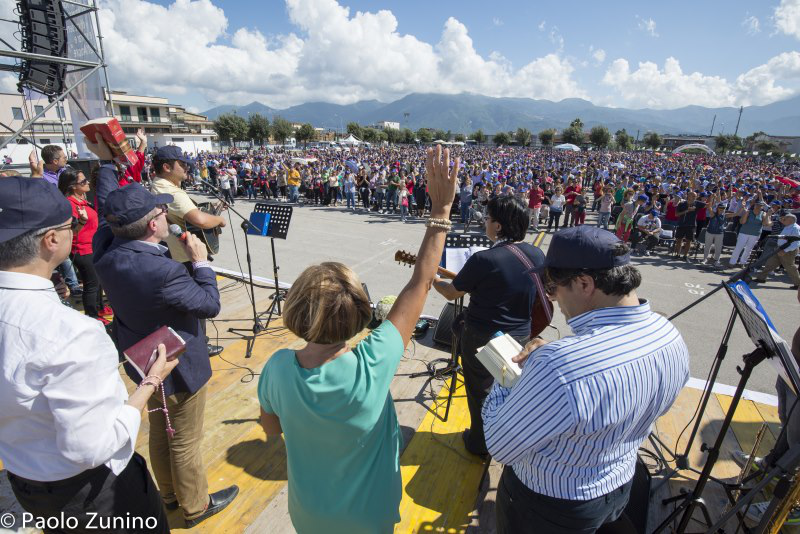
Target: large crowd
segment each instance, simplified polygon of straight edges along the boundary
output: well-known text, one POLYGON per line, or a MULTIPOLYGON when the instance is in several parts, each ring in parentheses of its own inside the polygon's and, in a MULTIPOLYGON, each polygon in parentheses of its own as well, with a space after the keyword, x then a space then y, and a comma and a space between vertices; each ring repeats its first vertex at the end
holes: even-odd
MULTIPOLYGON (((573 152, 512 147, 500 148, 468 147, 453 150, 462 160, 459 189, 450 214, 466 226, 477 221, 479 231, 489 199, 512 194, 529 205, 532 231, 552 231, 583 224, 594 224, 615 232, 622 240, 631 242, 635 252, 648 256, 660 245, 679 261, 690 261, 690 253, 702 251, 704 263, 715 268, 724 268, 720 255, 725 247, 731 248, 727 267, 743 266, 776 241, 766 239, 771 234, 796 235, 800 200, 800 165, 795 161, 723 155, 639 152, 573 152)), ((218 187, 231 204, 238 199, 269 200, 394 215, 405 221, 423 217, 430 208, 424 166, 424 147, 394 146, 387 147, 314 149, 305 151, 259 150, 197 154, 186 185, 207 190, 206 182, 218 187)), ((799 245, 793 244, 769 267, 787 270, 794 286, 800 284, 800 277, 793 268, 799 245)))

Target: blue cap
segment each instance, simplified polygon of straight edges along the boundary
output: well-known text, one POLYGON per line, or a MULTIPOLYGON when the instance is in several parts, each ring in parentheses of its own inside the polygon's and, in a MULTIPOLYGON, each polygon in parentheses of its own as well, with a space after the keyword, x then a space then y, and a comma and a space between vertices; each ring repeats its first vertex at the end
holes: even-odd
POLYGON ((646 195, 639 195, 637 198, 637 200, 643 201, 645 202, 649 202, 649 197, 646 195))
POLYGON ((167 204, 173 202, 173 196, 168 194, 152 194, 136 181, 128 185, 113 191, 107 197, 104 208, 106 220, 113 226, 124 226, 139 220, 148 215, 159 204, 167 204))
POLYGON ((20 176, 0 177, 0 242, 6 242, 27 232, 57 226, 63 224, 72 217, 72 208, 70 203, 55 186, 41 178, 24 178, 20 176))
POLYGON ((155 151, 154 159, 159 160, 179 160, 189 164, 193 163, 192 160, 184 156, 183 152, 180 147, 169 145, 160 147, 155 151))
POLYGON ((603 270, 630 263, 630 253, 615 257, 614 252, 616 247, 623 242, 612 233, 604 229, 587 225, 581 225, 559 231, 554 234, 550 244, 543 265, 532 270, 536 272, 540 272, 547 268, 578 269, 603 270))

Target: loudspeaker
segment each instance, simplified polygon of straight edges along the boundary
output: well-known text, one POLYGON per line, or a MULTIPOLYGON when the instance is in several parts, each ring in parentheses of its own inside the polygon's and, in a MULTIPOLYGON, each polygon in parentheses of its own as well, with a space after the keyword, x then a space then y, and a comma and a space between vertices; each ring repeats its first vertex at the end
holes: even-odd
POLYGON ((441 312, 433 334, 433 341, 438 344, 448 347, 452 346, 452 328, 455 316, 455 304, 451 303, 447 303, 441 312))
MULTIPOLYGON (((67 58, 67 38, 65 14, 60 0, 18 0, 17 5, 20 15, 20 31, 21 49, 25 52, 57 57, 67 58)), ((61 94, 64 89, 64 80, 66 73, 66 65, 33 60, 22 60, 18 88, 21 93, 24 88, 29 88, 51 97, 61 94)))

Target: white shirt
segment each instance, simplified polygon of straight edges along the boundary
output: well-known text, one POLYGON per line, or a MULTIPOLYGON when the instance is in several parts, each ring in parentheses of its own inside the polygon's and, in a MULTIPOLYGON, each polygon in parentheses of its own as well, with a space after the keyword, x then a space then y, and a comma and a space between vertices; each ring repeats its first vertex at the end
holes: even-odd
POLYGON ((55 481, 69 478, 89 469, 105 464, 116 474, 121 473, 132 456, 141 421, 140 410, 125 404, 128 395, 118 370, 117 350, 100 322, 61 304, 51 281, 35 275, 0 271, 0 436, 0 459, 9 472, 24 478, 39 481, 55 481))

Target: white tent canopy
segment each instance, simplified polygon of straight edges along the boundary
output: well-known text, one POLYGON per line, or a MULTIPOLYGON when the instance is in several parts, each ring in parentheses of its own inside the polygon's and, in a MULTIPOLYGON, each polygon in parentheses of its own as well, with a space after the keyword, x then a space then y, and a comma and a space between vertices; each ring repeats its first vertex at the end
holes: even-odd
POLYGON ((703 144, 695 143, 691 143, 689 144, 685 144, 676 148, 672 152, 673 154, 685 152, 683 151, 693 149, 698 149, 703 151, 709 154, 715 154, 715 152, 707 146, 703 144))
POLYGON ((346 138, 340 140, 339 143, 345 145, 359 145, 363 143, 363 142, 351 134, 346 138))
POLYGON ((554 149, 559 150, 567 150, 577 152, 581 151, 579 147, 573 144, 569 143, 566 143, 555 146, 554 149))

